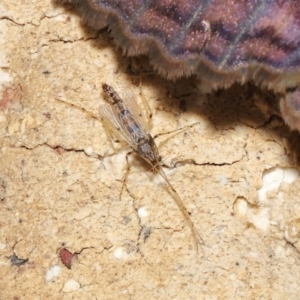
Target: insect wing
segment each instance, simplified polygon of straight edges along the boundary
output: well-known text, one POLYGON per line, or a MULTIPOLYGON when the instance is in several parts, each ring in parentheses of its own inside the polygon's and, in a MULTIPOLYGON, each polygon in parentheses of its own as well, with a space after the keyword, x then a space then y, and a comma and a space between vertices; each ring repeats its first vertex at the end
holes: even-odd
POLYGON ((122 97, 124 106, 128 109, 134 118, 138 126, 145 136, 149 133, 149 129, 146 123, 146 118, 141 106, 140 106, 131 90, 127 89, 122 92, 122 97))
POLYGON ((119 118, 119 112, 110 105, 101 105, 99 109, 102 121, 109 127, 108 129, 119 137, 125 141, 132 147, 134 147, 134 143, 132 139, 132 137, 128 132, 123 129, 123 126, 119 118))

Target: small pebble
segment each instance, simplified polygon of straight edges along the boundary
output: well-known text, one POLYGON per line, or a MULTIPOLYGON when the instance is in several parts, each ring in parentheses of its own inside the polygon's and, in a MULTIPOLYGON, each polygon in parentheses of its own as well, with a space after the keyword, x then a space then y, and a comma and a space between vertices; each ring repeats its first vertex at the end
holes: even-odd
POLYGON ((80 284, 76 281, 73 279, 68 280, 66 283, 65 283, 63 288, 63 292, 67 293, 71 292, 75 292, 75 291, 79 290, 80 286, 80 284))
POLYGON ((46 283, 50 282, 51 281, 56 277, 58 277, 61 271, 61 267, 57 265, 55 265, 51 267, 51 269, 46 272, 46 275, 45 279, 46 283))

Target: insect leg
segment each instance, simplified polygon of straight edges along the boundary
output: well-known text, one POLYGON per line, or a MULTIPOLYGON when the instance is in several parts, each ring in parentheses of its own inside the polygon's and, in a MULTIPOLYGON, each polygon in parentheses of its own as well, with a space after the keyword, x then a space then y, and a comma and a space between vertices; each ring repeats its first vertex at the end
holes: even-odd
POLYGON ((142 90, 142 86, 140 81, 141 90, 140 88, 140 97, 142 106, 144 109, 145 110, 145 114, 147 126, 148 130, 151 127, 152 115, 153 117, 151 109, 148 102, 146 100, 144 96, 142 90))
POLYGON ((195 243, 195 246, 198 251, 198 245, 202 244, 205 245, 205 244, 201 236, 195 227, 186 208, 186 207, 175 189, 171 184, 168 179, 163 170, 161 166, 158 170, 159 173, 163 178, 167 184, 171 191, 174 197, 174 199, 177 205, 182 213, 192 232, 195 243))
POLYGON ((119 199, 121 202, 121 199, 124 187, 126 183, 127 178, 129 174, 130 169, 130 165, 128 159, 128 157, 134 152, 132 151, 128 152, 127 151, 126 158, 127 169, 122 178, 122 184, 121 189, 119 195, 119 199))
POLYGON ((98 116, 85 108, 78 105, 74 103, 64 100, 57 98, 55 98, 55 100, 60 101, 60 102, 68 104, 82 111, 83 111, 91 117, 96 119, 100 121, 101 123, 102 121, 99 116, 98 116))
POLYGON ((185 126, 181 128, 176 129, 166 132, 159 133, 154 136, 153 135, 153 139, 155 139, 160 136, 165 135, 171 134, 174 133, 174 135, 178 134, 187 130, 195 126, 196 125, 200 124, 200 122, 195 122, 197 123, 194 123, 190 125, 185 126))

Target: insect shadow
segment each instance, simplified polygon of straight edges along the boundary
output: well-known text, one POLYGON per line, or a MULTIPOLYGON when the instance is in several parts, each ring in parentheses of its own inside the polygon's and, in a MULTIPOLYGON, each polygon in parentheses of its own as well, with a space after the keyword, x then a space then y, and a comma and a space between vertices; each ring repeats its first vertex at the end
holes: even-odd
MULTIPOLYGON (((151 170, 159 174, 165 181, 177 205, 184 217, 192 233, 196 248, 198 251, 198 245, 204 244, 203 240, 195 227, 185 206, 178 193, 168 179, 162 167, 162 160, 154 140, 150 133, 149 127, 149 123, 151 116, 150 109, 146 101, 142 101, 142 103, 138 103, 136 98, 132 92, 128 89, 125 90, 121 98, 118 94, 112 87, 103 82, 102 86, 103 94, 107 104, 101 105, 99 109, 100 117, 91 112, 75 104, 60 99, 56 99, 62 102, 66 102, 84 111, 96 119, 100 120, 107 130, 111 137, 116 137, 120 141, 126 142, 138 156, 142 158, 151 166, 151 170), (148 121, 144 112, 146 112, 150 116, 148 121)), ((124 175, 122 182, 122 187, 120 193, 121 196, 125 181, 128 175, 130 169, 128 160, 128 156, 133 152, 128 152, 126 155, 126 159, 128 168, 124 175)))

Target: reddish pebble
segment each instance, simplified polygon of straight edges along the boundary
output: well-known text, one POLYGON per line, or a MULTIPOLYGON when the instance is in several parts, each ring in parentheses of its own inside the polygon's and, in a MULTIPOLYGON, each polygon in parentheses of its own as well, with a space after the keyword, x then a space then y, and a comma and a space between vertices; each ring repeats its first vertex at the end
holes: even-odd
POLYGON ((60 156, 63 152, 64 154, 64 148, 63 148, 59 146, 58 145, 55 149, 55 150, 60 156))
POLYGON ((69 250, 65 249, 61 249, 59 253, 59 255, 63 264, 69 269, 71 269, 72 261, 75 256, 75 254, 72 254, 69 250))

